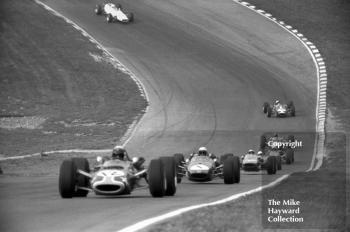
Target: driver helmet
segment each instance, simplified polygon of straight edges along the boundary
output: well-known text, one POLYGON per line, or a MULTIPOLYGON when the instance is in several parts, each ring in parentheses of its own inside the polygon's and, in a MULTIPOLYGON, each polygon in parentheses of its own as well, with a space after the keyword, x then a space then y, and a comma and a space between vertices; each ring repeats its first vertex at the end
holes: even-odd
POLYGON ((201 155, 206 156, 208 155, 208 152, 206 147, 200 147, 198 151, 198 155, 201 156, 201 155))
POLYGON ((254 150, 250 149, 248 152, 248 154, 255 154, 254 150))
POLYGON ((126 151, 124 147, 122 146, 118 146, 118 145, 114 147, 113 150, 112 155, 112 159, 117 159, 124 160, 124 159, 126 155, 126 151))
POLYGON ((258 150, 257 155, 262 156, 263 154, 263 152, 262 151, 259 151, 258 150))
POLYGON ((275 101, 275 105, 279 104, 280 102, 281 101, 277 100, 275 101))

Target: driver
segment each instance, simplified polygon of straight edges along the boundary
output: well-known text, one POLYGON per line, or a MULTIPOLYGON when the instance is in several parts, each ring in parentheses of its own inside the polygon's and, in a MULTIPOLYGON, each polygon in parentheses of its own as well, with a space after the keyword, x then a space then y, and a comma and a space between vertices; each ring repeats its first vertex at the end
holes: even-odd
POLYGON ((112 153, 112 159, 118 159, 124 161, 132 161, 128 155, 126 149, 122 146, 120 146, 118 145, 114 147, 112 153))
POLYGON ((276 100, 274 104, 274 107, 275 109, 279 107, 280 105, 280 101, 278 100, 276 100))
POLYGON ((249 154, 254 155, 255 153, 253 149, 249 149, 247 153, 247 154, 241 156, 242 161, 245 157, 245 156, 249 154))
POLYGON ((198 156, 208 156, 208 152, 206 147, 200 147, 198 151, 198 156))

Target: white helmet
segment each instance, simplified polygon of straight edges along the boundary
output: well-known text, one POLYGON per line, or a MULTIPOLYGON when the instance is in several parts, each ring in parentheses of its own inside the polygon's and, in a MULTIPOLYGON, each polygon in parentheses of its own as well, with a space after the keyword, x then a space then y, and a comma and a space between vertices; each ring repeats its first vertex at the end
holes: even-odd
POLYGON ((208 152, 206 147, 200 147, 198 150, 198 155, 208 155, 208 152))
POLYGON ((280 102, 281 101, 277 100, 276 99, 275 104, 279 104, 280 102))
POLYGON ((263 155, 263 152, 262 151, 258 151, 257 154, 258 155, 263 155))
POLYGON ((255 153, 254 150, 250 149, 248 152, 248 154, 254 154, 255 153))

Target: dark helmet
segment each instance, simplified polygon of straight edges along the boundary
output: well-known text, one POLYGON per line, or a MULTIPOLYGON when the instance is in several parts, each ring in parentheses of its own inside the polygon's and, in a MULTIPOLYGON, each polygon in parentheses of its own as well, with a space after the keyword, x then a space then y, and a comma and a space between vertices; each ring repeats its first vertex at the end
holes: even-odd
POLYGON ((112 157, 113 159, 117 159, 124 160, 124 159, 126 155, 126 149, 125 151, 124 147, 120 146, 116 146, 113 148, 112 157))

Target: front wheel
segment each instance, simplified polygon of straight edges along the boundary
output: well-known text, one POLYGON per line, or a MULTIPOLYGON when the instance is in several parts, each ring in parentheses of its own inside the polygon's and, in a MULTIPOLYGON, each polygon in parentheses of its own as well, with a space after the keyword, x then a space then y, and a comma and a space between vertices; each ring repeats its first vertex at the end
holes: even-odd
POLYGON ((173 196, 176 192, 176 186, 177 182, 176 173, 176 166, 174 157, 161 157, 160 159, 162 163, 165 172, 166 186, 165 195, 168 196, 173 196))
POLYGON ((234 157, 230 156, 224 162, 223 169, 224 183, 226 184, 230 184, 239 183, 240 181, 240 169, 239 158, 235 156, 234 157))
POLYGON ((153 159, 155 160, 151 160, 148 170, 148 178, 149 188, 150 192, 153 197, 162 197, 165 195, 166 183, 165 177, 164 168, 160 159, 153 159))
POLYGON ((60 167, 59 176, 59 191, 62 198, 71 198, 73 197, 75 193, 76 181, 76 173, 77 169, 72 159, 67 159, 62 162, 62 163, 60 167))

